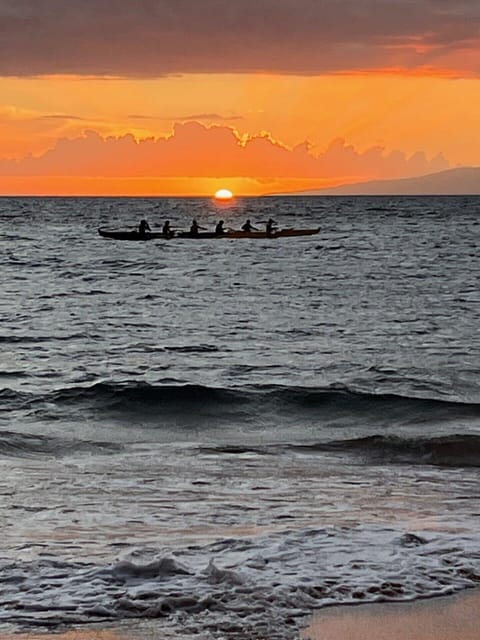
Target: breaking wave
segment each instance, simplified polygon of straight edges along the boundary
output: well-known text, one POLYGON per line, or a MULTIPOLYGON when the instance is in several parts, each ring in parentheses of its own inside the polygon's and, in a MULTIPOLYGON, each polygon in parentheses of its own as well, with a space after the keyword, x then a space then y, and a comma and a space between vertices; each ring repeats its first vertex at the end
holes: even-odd
POLYGON ((274 455, 280 451, 289 450, 307 454, 324 453, 332 453, 351 454, 371 464, 380 463, 393 463, 428 464, 440 466, 480 467, 480 436, 469 434, 457 434, 448 436, 425 438, 405 438, 394 436, 374 435, 361 438, 328 441, 305 444, 286 444, 258 446, 228 445, 221 445, 201 447, 201 451, 214 454, 243 455, 247 453, 254 453, 258 455, 274 455))
POLYGON ((29 403, 49 402, 60 405, 86 403, 94 403, 108 409, 127 409, 134 405, 137 409, 140 405, 170 407, 179 409, 183 406, 202 405, 222 406, 229 405, 248 405, 257 407, 261 404, 269 408, 275 406, 282 409, 346 412, 406 414, 422 411, 426 417, 430 411, 437 415, 480 418, 480 403, 433 397, 411 397, 403 395, 358 392, 339 385, 318 388, 266 385, 256 385, 237 387, 214 387, 192 384, 184 384, 171 380, 163 384, 154 385, 144 382, 121 382, 117 383, 101 382, 88 386, 65 387, 43 394, 30 394, 5 388, 0 391, 0 397, 5 409, 17 408, 5 406, 5 403, 15 405, 29 403))
MULTIPOLYGON (((300 451, 349 454, 370 463, 379 461, 458 466, 480 466, 480 437, 475 432, 480 423, 480 404, 456 402, 434 399, 360 393, 338 388, 314 388, 271 386, 254 386, 223 388, 177 383, 170 380, 160 385, 141 383, 99 383, 60 389, 43 394, 35 394, 4 389, 0 393, 0 414, 15 411, 34 422, 60 420, 102 420, 110 418, 126 428, 147 424, 156 428, 167 427, 175 431, 194 424, 197 429, 208 428, 213 425, 221 428, 225 436, 213 447, 214 451, 233 454, 252 449, 274 454, 274 448, 289 446, 300 451), (228 433, 247 423, 253 434, 258 424, 271 435, 272 446, 256 447, 254 441, 247 438, 244 446, 228 445, 228 433), (283 425, 288 425, 286 438, 290 445, 280 444, 273 434, 283 425), (301 425, 309 425, 308 437, 301 425), (407 429, 415 425, 415 437, 407 429)), ((58 450, 67 453, 75 448, 95 447, 108 451, 111 444, 60 442, 55 438, 18 434, 9 426, 7 431, 0 432, 0 455, 15 455, 54 454, 58 450)))
POLYGON ((0 430, 0 455, 11 457, 18 457, 51 456, 56 457, 82 453, 107 454, 121 450, 121 446, 113 443, 72 440, 41 435, 27 434, 22 434, 10 431, 0 430))
POLYGON ((418 463, 445 466, 471 466, 480 467, 480 435, 462 434, 448 436, 425 438, 404 438, 393 436, 376 435, 362 438, 294 447, 303 450, 333 452, 349 452, 368 457, 369 461, 418 463))

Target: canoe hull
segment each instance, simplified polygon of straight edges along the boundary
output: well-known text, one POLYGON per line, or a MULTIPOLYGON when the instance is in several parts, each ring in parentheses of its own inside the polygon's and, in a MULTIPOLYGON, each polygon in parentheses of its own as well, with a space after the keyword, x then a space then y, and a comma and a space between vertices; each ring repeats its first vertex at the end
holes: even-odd
POLYGON ((172 236, 170 235, 166 236, 162 233, 156 232, 146 232, 142 234, 137 230, 111 230, 99 227, 98 232, 100 236, 111 239, 133 241, 144 241, 158 239, 172 239, 170 238, 199 240, 204 239, 273 239, 287 237, 294 237, 315 235, 319 233, 320 228, 306 229, 282 229, 269 234, 265 231, 228 231, 222 234, 217 234, 214 232, 200 232, 197 234, 193 234, 187 231, 183 232, 177 232, 172 236))
POLYGON ((176 238, 197 240, 198 239, 207 239, 222 238, 226 234, 217 234, 214 232, 198 232, 197 234, 193 234, 190 232, 186 231, 184 232, 176 232, 175 235, 176 238))
POLYGON ((168 239, 163 233, 151 232, 139 233, 138 230, 111 230, 100 228, 98 230, 99 235, 105 238, 120 240, 137 241, 145 241, 155 239, 168 239))
POLYGON ((249 239, 270 239, 286 237, 294 237, 314 235, 320 232, 320 228, 308 229, 295 229, 283 229, 269 233, 265 231, 253 231, 249 232, 241 231, 231 231, 226 233, 223 237, 238 239, 242 238, 249 239))

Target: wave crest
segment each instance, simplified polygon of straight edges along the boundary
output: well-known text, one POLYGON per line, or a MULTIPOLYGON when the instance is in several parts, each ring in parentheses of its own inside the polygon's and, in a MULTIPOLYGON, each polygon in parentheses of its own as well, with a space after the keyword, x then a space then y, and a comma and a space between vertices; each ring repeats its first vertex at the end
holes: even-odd
POLYGON ((176 405, 180 403, 197 404, 215 403, 219 404, 260 404, 309 409, 334 407, 338 410, 382 410, 389 409, 399 411, 422 407, 427 410, 449 409, 480 417, 480 403, 463 401, 457 398, 429 397, 410 396, 405 394, 386 394, 351 390, 347 387, 339 385, 323 387, 301 387, 276 385, 250 385, 238 387, 217 387, 195 384, 182 383, 170 380, 164 383, 152 385, 146 382, 99 382, 89 386, 66 387, 40 395, 4 389, 0 390, 0 398, 4 401, 23 400, 53 402, 58 404, 84 402, 104 403, 106 407, 122 404, 169 404, 176 405))
POLYGON ((58 457, 68 455, 72 453, 86 453, 107 454, 121 450, 121 446, 115 443, 97 442, 70 440, 48 436, 29 434, 22 434, 5 430, 0 432, 0 455, 10 457, 21 457, 25 458, 37 456, 47 456, 58 457))
POLYGON ((336 452, 334 451, 353 453, 379 461, 431 464, 442 466, 469 466, 480 467, 480 435, 466 434, 455 434, 457 435, 427 438, 404 438, 393 436, 375 435, 362 438, 326 442, 294 447, 296 449, 315 451, 336 452))

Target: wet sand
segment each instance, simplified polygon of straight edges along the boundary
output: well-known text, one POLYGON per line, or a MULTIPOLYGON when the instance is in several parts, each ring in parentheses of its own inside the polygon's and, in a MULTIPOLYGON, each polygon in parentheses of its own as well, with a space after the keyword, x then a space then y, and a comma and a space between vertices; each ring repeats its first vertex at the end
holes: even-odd
POLYGON ((310 626, 303 632, 302 638, 312 640, 467 640, 480 640, 480 588, 451 596, 420 600, 407 603, 389 603, 346 606, 337 606, 319 611, 313 618, 310 626))
POLYGON ((20 634, 4 634, 0 633, 0 640, 46 640, 50 639, 55 640, 126 640, 127 636, 122 635, 116 631, 112 630, 86 629, 81 630, 72 630, 64 633, 20 634))
POLYGON ((0 640, 183 640, 181 635, 176 634, 162 625, 162 621, 149 619, 128 619, 112 624, 108 623, 96 625, 87 625, 57 632, 51 631, 23 633, 0 633, 0 640))
MULTIPOLYGON (((310 625, 301 634, 302 640, 476 640, 480 640, 480 589, 475 589, 452 596, 413 601, 409 603, 390 603, 337 606, 320 610, 313 618, 310 625)), ((163 629, 161 621, 155 620, 130 620, 108 628, 85 627, 61 633, 0 634, 0 640, 182 640, 182 636, 163 629)))

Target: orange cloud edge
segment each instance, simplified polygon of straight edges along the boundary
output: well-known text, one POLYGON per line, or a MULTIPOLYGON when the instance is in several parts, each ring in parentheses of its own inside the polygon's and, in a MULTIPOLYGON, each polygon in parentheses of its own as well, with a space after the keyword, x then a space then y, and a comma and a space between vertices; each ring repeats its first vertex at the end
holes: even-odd
POLYGON ((439 154, 429 161, 421 151, 409 157, 399 151, 387 151, 379 144, 360 152, 340 138, 332 141, 325 150, 315 155, 308 141, 290 148, 266 133, 242 136, 232 127, 215 125, 208 126, 193 121, 175 124, 172 134, 166 137, 137 139, 131 134, 103 137, 94 130, 85 131, 80 137, 58 139, 53 148, 38 156, 27 156, 19 160, 0 160, 0 194, 4 195, 189 196, 210 196, 220 189, 228 189, 237 195, 269 195, 277 193, 291 193, 324 188, 365 180, 419 175, 448 167, 448 162, 439 154))

